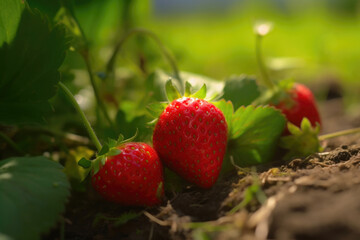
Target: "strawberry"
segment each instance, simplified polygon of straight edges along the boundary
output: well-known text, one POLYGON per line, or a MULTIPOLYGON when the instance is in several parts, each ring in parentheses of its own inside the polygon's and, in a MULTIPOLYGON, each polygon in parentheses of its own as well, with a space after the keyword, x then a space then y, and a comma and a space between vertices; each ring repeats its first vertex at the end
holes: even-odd
POLYGON ((295 83, 291 89, 286 92, 290 95, 274 106, 281 110, 286 117, 288 121, 297 126, 300 127, 303 118, 307 117, 314 128, 317 124, 321 125, 320 115, 317 109, 314 97, 311 91, 303 84, 295 83))
POLYGON ((173 100, 161 114, 155 128, 153 136, 153 145, 159 156, 166 166, 188 181, 197 185, 203 188, 210 188, 216 181, 219 175, 227 144, 227 125, 223 113, 211 103, 199 98, 191 97, 184 97, 173 100))
POLYGON ((106 199, 110 201, 120 203, 125 205, 148 206, 156 205, 160 203, 160 198, 163 194, 163 168, 157 154, 153 148, 144 143, 139 143, 132 142, 128 143, 124 143, 117 147, 121 152, 114 156, 107 157, 105 164, 100 169, 96 174, 92 176, 92 184, 95 190, 106 199))
MULTIPOLYGON (((256 43, 256 57, 262 76, 262 83, 267 87, 268 91, 263 96, 258 99, 257 103, 264 103, 269 104, 281 110, 286 117, 288 121, 296 126, 301 127, 301 123, 304 117, 308 119, 313 127, 317 127, 317 124, 321 125, 320 116, 316 106, 314 97, 311 91, 304 85, 287 81, 283 81, 276 84, 270 79, 261 54, 261 40, 272 30, 272 24, 269 22, 260 22, 255 25, 256 43)), ((283 135, 287 135, 291 132, 286 128, 283 135)))

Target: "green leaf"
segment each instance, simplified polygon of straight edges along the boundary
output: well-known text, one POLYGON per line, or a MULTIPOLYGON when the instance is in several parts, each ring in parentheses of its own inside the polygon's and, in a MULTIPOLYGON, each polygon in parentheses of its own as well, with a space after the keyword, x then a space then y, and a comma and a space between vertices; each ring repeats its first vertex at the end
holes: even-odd
POLYGON ((24 8, 24 1, 20 0, 1 0, 0 3, 0 46, 2 46, 4 42, 10 43, 13 39, 16 33, 17 28, 21 17, 22 12, 24 8))
POLYGON ((100 156, 104 155, 109 152, 109 146, 106 144, 104 145, 103 146, 100 151, 99 150, 98 156, 100 156))
POLYGON ((110 149, 116 147, 117 147, 118 143, 119 142, 114 139, 110 138, 108 138, 108 145, 110 149))
POLYGON ((65 210, 65 203, 70 194, 69 189, 69 184, 60 164, 43 157, 17 157, 7 159, 0 162, 0 204, 1 208, 0 223, 0 232, 14 239, 40 239, 40 236, 54 226, 59 218, 59 214, 65 210))
POLYGON ((191 97, 195 98, 204 99, 206 96, 206 91, 207 93, 206 86, 204 83, 203 85, 198 91, 191 95, 191 97))
POLYGON ((152 117, 157 118, 159 117, 162 112, 163 112, 166 107, 167 107, 168 103, 162 102, 155 102, 157 103, 152 103, 147 106, 147 110, 148 110, 152 117))
POLYGON ((49 27, 49 23, 43 16, 38 13, 35 14, 26 9, 23 12, 16 35, 11 44, 4 44, 0 50, 0 122, 7 124, 38 123, 44 122, 44 117, 52 111, 51 107, 48 100, 55 95, 57 83, 60 79, 58 68, 62 63, 65 56, 66 44, 63 28, 57 26, 53 28, 49 27))
MULTIPOLYGON (((186 72, 180 72, 181 79, 185 82, 187 82, 195 89, 200 89, 206 83, 207 93, 208 99, 212 99, 216 96, 220 96, 222 90, 224 86, 224 82, 220 81, 204 76, 192 73, 186 72)), ((146 81, 147 87, 147 92, 151 93, 154 100, 159 101, 165 101, 167 100, 164 86, 168 79, 174 77, 160 70, 157 70, 149 76, 146 81)), ((178 87, 177 82, 172 83, 178 87)), ((192 90, 188 89, 187 91, 189 92, 192 90)), ((186 83, 184 87, 186 88, 186 83)))
POLYGON ((86 169, 90 168, 92 164, 91 165, 91 161, 83 157, 84 158, 82 158, 78 161, 78 165, 84 168, 85 169, 86 169))
POLYGON ((181 98, 181 95, 177 88, 174 86, 171 79, 169 79, 166 83, 166 85, 165 85, 167 97, 169 102, 171 102, 176 99, 181 98))
POLYGON ((120 133, 117 140, 117 144, 123 141, 124 140, 124 136, 121 134, 120 133))
POLYGON ((181 72, 180 75, 184 82, 189 82, 194 89, 200 89, 205 83, 206 85, 206 90, 207 94, 205 95, 209 96, 205 99, 212 99, 216 96, 221 96, 222 94, 221 88, 222 90, 224 86, 224 81, 219 81, 215 79, 210 78, 206 76, 200 75, 193 73, 185 72, 181 72))
POLYGON ((100 164, 101 162, 102 166, 104 166, 106 162, 106 156, 102 156, 98 159, 100 159, 100 164))
POLYGON ((259 107, 249 106, 239 108, 234 114, 232 118, 232 125, 230 137, 231 141, 229 144, 228 155, 233 156, 236 164, 240 166, 245 166, 268 162, 273 156, 276 149, 279 138, 283 132, 286 120, 279 110, 271 107, 259 107))
POLYGON ((226 79, 225 84, 223 91, 223 98, 226 100, 230 100, 233 104, 235 109, 239 108, 241 106, 246 106, 250 104, 256 99, 260 96, 260 91, 255 79, 255 78, 249 76, 243 75, 239 76, 233 76, 228 79, 226 79))
POLYGON ((311 123, 307 118, 303 118, 300 128, 289 122, 288 122, 287 126, 289 131, 291 135, 281 137, 279 144, 280 147, 288 150, 287 154, 284 156, 284 160, 289 160, 296 157, 306 157, 317 152, 321 152, 322 150, 318 136, 320 129, 319 123, 316 127, 312 127, 311 123))
POLYGON ((217 102, 213 102, 214 105, 221 110, 224 115, 225 119, 227 123, 228 129, 228 134, 230 137, 232 126, 232 119, 234 111, 234 108, 231 101, 225 101, 223 98, 222 100, 217 102))
POLYGON ((99 157, 97 158, 92 162, 93 168, 93 170, 92 175, 96 175, 100 169, 101 165, 100 166, 101 160, 99 157))
POLYGON ((185 95, 183 96, 188 97, 191 95, 192 89, 192 85, 188 82, 186 80, 185 85, 185 95))
POLYGON ((121 153, 121 150, 117 148, 115 148, 111 149, 108 153, 107 156, 115 156, 121 153))

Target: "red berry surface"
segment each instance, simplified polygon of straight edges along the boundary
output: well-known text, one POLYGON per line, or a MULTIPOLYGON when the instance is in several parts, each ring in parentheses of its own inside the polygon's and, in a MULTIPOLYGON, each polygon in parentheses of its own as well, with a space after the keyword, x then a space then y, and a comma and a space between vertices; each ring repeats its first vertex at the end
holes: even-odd
POLYGON ((114 156, 108 157, 105 164, 96 174, 92 176, 92 184, 99 194, 109 201, 120 203, 125 205, 148 206, 159 204, 160 200, 157 195, 158 188, 161 183, 160 193, 163 194, 163 168, 157 154, 153 148, 144 143, 124 143, 117 148, 121 150, 121 153, 114 156))
POLYGON ((162 113, 155 127, 153 138, 153 144, 161 160, 172 170, 188 181, 197 185, 203 188, 209 188, 215 183, 219 175, 227 144, 227 125, 223 113, 211 103, 201 99, 184 97, 184 98, 177 99, 170 103, 162 113))
POLYGON ((312 93, 305 85, 301 84, 295 84, 293 88, 289 92, 291 99, 290 103, 286 100, 281 102, 277 105, 275 107, 281 110, 286 117, 288 121, 299 127, 300 127, 302 119, 305 117, 308 118, 312 125, 312 126, 316 126, 316 123, 319 123, 321 126, 321 121, 320 117, 315 101, 314 97, 312 93))

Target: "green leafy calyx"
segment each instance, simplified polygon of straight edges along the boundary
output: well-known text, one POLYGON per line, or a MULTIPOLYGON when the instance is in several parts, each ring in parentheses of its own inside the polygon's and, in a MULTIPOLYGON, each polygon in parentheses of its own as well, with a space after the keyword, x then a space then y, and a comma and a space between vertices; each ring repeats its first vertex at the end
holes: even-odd
POLYGON ((300 128, 289 122, 287 124, 288 129, 291 135, 282 137, 279 144, 280 147, 288 150, 287 154, 284 157, 285 160, 288 160, 292 158, 299 157, 306 157, 322 150, 319 140, 318 136, 320 129, 320 125, 318 124, 313 128, 311 124, 307 118, 303 118, 300 128))

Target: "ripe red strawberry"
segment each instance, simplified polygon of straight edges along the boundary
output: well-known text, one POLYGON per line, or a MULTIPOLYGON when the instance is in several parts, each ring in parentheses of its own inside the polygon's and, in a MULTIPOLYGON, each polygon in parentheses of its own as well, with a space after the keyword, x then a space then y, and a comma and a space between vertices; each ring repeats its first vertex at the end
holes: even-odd
POLYGON ((212 104, 204 100, 196 98, 183 97, 172 101, 161 114, 155 128, 153 138, 153 144, 161 160, 171 169, 188 181, 204 188, 209 188, 215 183, 219 175, 227 144, 227 125, 223 113, 216 107, 212 104))
POLYGON ((278 104, 274 106, 281 110, 286 117, 288 121, 299 127, 303 118, 307 117, 314 128, 317 123, 321 125, 320 115, 317 109, 314 97, 312 93, 305 85, 296 83, 290 91, 289 89, 290 98, 283 100, 278 104))
POLYGON ((153 148, 144 143, 126 143, 119 146, 118 149, 122 151, 117 155, 108 157, 105 164, 96 174, 92 176, 92 185, 104 198, 110 201, 120 203, 126 205, 151 206, 160 203, 158 193, 163 194, 163 168, 157 154, 153 148))

